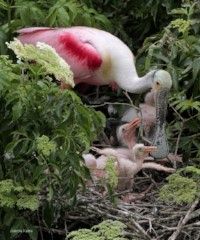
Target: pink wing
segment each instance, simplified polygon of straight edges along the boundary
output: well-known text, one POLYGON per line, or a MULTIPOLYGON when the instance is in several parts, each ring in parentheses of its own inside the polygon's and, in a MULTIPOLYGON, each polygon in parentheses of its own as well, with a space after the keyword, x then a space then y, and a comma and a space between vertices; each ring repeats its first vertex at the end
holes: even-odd
POLYGON ((89 69, 95 70, 100 67, 102 63, 102 59, 100 55, 94 47, 89 41, 84 41, 86 42, 81 41, 75 34, 69 33, 62 33, 64 34, 60 36, 59 40, 62 45, 63 43, 66 53, 72 55, 70 56, 78 59, 76 60, 85 61, 89 69))
POLYGON ((16 32, 20 34, 24 34, 33 33, 46 30, 54 29, 55 28, 45 27, 31 27, 29 28, 25 28, 17 30, 16 32))
POLYGON ((70 65, 73 72, 74 72, 75 78, 80 79, 88 78, 92 77, 94 71, 99 69, 102 63, 101 54, 97 50, 92 42, 91 37, 86 30, 79 30, 77 28, 75 32, 73 28, 58 28, 36 27, 31 28, 25 28, 18 31, 19 35, 20 34, 18 38, 24 43, 35 44, 38 42, 44 42, 52 46, 62 58, 64 58, 66 62, 70 65))

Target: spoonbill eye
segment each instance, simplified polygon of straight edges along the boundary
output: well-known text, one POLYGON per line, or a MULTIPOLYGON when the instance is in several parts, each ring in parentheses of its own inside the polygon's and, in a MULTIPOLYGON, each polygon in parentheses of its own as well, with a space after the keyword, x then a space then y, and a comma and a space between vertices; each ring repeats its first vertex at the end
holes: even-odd
POLYGON ((156 80, 156 85, 159 86, 161 84, 157 81, 156 80))

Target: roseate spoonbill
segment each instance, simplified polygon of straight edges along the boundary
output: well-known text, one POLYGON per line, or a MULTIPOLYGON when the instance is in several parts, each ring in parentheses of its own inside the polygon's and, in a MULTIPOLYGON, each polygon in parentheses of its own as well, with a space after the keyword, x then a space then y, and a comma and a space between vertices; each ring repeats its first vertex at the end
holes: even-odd
MULTIPOLYGON (((173 168, 168 168, 156 163, 150 162, 144 162, 146 157, 151 153, 156 150, 156 146, 144 146, 144 144, 136 144, 136 145, 131 148, 132 149, 120 148, 107 148, 101 149, 94 147, 90 148, 94 151, 101 155, 100 157, 96 159, 96 169, 103 171, 104 171, 106 164, 107 158, 108 156, 112 156, 116 157, 116 171, 118 175, 118 185, 117 189, 120 191, 128 189, 132 189, 133 185, 133 179, 134 177, 141 169, 146 168, 154 169, 159 171, 163 171, 171 173, 175 171, 173 168)), ((95 175, 95 172, 92 174, 95 175)), ((104 175, 105 177, 105 172, 104 175)))
POLYGON ((19 35, 18 38, 22 43, 35 44, 38 42, 43 42, 53 47, 57 52, 70 66, 74 74, 75 83, 80 83, 82 82, 94 85, 116 85, 125 90, 132 93, 142 93, 150 89, 154 89, 156 93, 155 101, 156 109, 156 127, 153 144, 158 146, 157 157, 160 158, 167 155, 168 149, 164 128, 165 119, 167 104, 167 93, 170 89, 172 85, 171 77, 169 73, 163 70, 155 70, 148 72, 144 77, 139 77, 137 73, 134 61, 134 56, 128 46, 115 36, 107 32, 93 28, 76 26, 78 27, 62 28, 34 27, 22 29, 18 31, 19 35))
POLYGON ((18 38, 22 43, 35 44, 38 42, 45 42, 54 48, 57 52, 70 66, 75 78, 75 83, 83 82, 94 85, 116 84, 123 89, 129 92, 136 93, 142 93, 152 88, 170 89, 172 84, 171 79, 169 78, 160 78, 159 76, 163 71, 164 70, 151 71, 144 76, 140 78, 137 73, 134 61, 134 56, 128 46, 115 36, 107 32, 97 29, 88 27, 78 26, 77 27, 63 28, 33 27, 18 30, 19 35, 18 38))

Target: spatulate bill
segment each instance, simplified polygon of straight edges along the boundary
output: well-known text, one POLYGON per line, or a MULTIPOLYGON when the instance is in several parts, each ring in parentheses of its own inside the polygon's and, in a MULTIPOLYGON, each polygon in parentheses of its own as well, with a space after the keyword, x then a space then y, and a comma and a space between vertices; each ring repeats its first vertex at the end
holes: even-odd
POLYGON ((167 110, 167 100, 168 92, 167 90, 164 90, 157 92, 155 102, 156 100, 156 124, 153 137, 153 141, 152 142, 154 146, 157 146, 157 150, 151 154, 154 158, 162 158, 166 157, 169 153, 169 150, 168 143, 165 131, 165 126, 167 110))

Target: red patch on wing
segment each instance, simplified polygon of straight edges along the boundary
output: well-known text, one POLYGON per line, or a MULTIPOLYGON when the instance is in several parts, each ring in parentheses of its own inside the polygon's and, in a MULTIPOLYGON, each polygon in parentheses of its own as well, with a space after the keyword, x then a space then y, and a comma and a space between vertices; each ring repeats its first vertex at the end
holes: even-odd
POLYGON ((94 70, 100 67, 102 63, 102 61, 101 57, 94 47, 89 43, 84 43, 82 42, 77 38, 71 34, 69 33, 65 33, 64 35, 60 36, 59 41, 64 45, 67 52, 80 60, 85 61, 88 67, 89 68, 93 70, 94 70))

